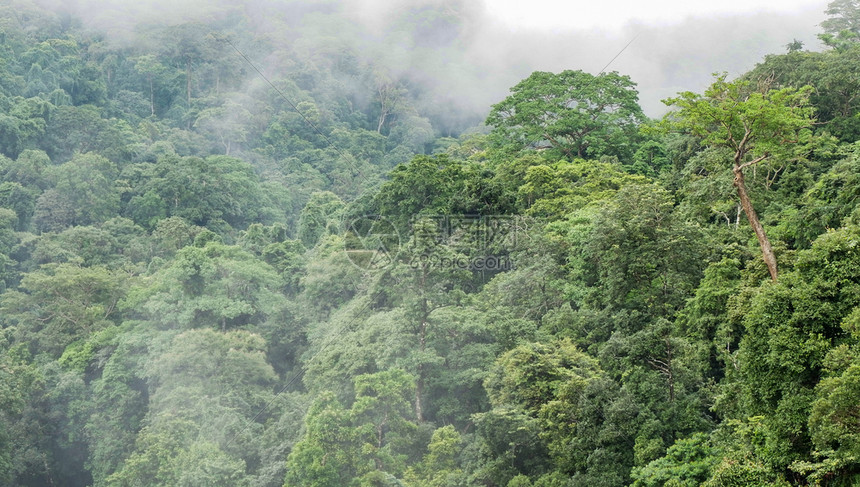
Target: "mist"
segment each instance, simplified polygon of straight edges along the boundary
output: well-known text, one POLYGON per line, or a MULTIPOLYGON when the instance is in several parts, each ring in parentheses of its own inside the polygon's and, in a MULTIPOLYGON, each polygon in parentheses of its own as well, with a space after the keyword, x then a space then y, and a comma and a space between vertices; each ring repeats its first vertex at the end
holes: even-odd
MULTIPOLYGON (((457 132, 482 121, 491 106, 505 97, 510 87, 536 70, 557 72, 566 69, 578 69, 595 74, 604 68, 628 75, 638 84, 641 105, 648 116, 659 117, 666 110, 661 100, 683 90, 700 91, 712 80, 712 73, 727 71, 731 77, 749 70, 767 54, 785 52, 785 45, 797 38, 808 49, 818 49, 818 23, 824 19, 824 4, 792 14, 765 13, 687 18, 679 23, 630 23, 614 31, 584 28, 570 30, 514 28, 499 21, 485 3, 462 0, 431 0, 393 1, 373 0, 283 1, 279 2, 208 0, 181 2, 158 0, 137 3, 85 0, 70 2, 43 0, 38 3, 45 8, 70 15, 92 29, 105 32, 113 43, 138 43, 141 26, 190 22, 220 23, 242 14, 251 21, 247 27, 256 38, 278 48, 321 62, 329 55, 350 51, 362 62, 373 67, 377 75, 396 82, 407 82, 421 112, 432 119, 438 133, 457 132)), ((290 67, 277 52, 261 61, 267 73, 281 74, 290 67)), ((244 63, 237 55, 235 63, 244 63)))

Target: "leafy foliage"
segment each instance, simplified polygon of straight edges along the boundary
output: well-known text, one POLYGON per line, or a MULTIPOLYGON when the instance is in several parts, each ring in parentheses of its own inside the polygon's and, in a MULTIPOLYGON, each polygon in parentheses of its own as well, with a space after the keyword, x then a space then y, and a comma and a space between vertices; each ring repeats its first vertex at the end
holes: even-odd
POLYGON ((619 73, 537 72, 520 82, 480 123, 400 62, 410 48, 442 66, 470 29, 458 2, 405 6, 390 18, 350 24, 333 4, 198 5, 201 22, 139 25, 123 43, 70 15, 58 15, 21 0, 0 8, 0 482, 11 487, 279 486, 554 487, 785 485, 849 486, 860 480, 860 229, 858 225, 857 4, 839 0, 828 5, 823 52, 804 51, 799 40, 735 81, 722 75, 702 94, 686 92, 667 100, 678 109, 660 122, 644 120, 633 80, 619 73), (257 81, 255 66, 264 66, 272 86, 257 81), (773 261, 754 258, 767 240, 773 261), (392 38, 390 53, 368 39, 392 38), (759 246, 739 220, 746 212, 759 246))
POLYGON ((598 158, 603 155, 614 155, 628 160, 633 153, 637 124, 644 120, 632 79, 616 72, 602 73, 596 76, 580 71, 567 70, 560 73, 536 72, 512 88, 512 94, 503 101, 493 106, 486 123, 494 128, 494 134, 503 145, 512 144, 521 148, 540 148, 545 145, 567 158, 598 158))

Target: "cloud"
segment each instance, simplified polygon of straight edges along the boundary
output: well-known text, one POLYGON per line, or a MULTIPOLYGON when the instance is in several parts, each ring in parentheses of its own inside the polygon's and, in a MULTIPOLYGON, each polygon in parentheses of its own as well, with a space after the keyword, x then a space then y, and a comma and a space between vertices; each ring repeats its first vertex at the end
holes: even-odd
POLYGON ((384 71, 388 77, 405 81, 421 101, 420 109, 429 113, 440 131, 457 130, 483 119, 492 104, 504 99, 510 87, 536 70, 557 71, 574 68, 597 74, 634 37, 635 41, 608 67, 637 81, 642 105, 648 115, 659 116, 664 109, 660 100, 683 90, 702 91, 712 78, 711 73, 726 71, 735 76, 749 70, 767 54, 785 52, 784 46, 795 38, 803 41, 807 47, 816 47, 817 24, 824 18, 822 9, 802 9, 793 13, 750 13, 686 18, 668 23, 629 23, 619 29, 573 29, 513 28, 491 12, 487 3, 468 0, 295 0, 283 2, 215 0, 150 0, 141 2, 81 0, 76 1, 40 0, 42 6, 80 16, 88 26, 109 32, 117 42, 130 42, 140 24, 223 21, 241 14, 249 17, 249 34, 294 52, 299 49, 319 57, 352 49, 361 61, 384 71))

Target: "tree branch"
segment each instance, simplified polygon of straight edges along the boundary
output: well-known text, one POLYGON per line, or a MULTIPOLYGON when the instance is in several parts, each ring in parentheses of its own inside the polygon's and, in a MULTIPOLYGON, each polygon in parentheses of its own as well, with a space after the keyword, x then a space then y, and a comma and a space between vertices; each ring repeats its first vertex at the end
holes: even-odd
POLYGON ((754 165, 768 158, 770 155, 769 153, 765 153, 765 154, 757 158, 740 165, 736 166, 733 170, 736 172, 741 171, 746 168, 754 165))

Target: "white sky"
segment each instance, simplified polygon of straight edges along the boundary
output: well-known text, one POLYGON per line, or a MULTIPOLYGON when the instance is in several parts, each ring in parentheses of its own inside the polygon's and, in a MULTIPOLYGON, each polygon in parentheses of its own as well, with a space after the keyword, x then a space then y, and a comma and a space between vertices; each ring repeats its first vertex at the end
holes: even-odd
POLYGON ((538 28, 546 30, 590 29, 619 30, 629 23, 668 24, 679 22, 689 17, 766 12, 795 13, 811 7, 820 7, 816 10, 823 11, 830 0, 662 0, 655 1, 640 0, 483 0, 490 12, 512 28, 538 28))

